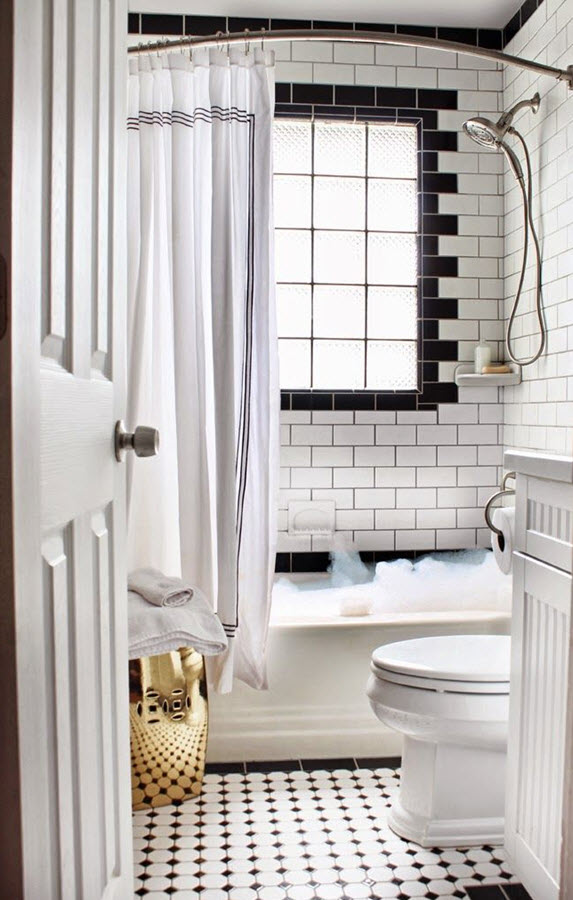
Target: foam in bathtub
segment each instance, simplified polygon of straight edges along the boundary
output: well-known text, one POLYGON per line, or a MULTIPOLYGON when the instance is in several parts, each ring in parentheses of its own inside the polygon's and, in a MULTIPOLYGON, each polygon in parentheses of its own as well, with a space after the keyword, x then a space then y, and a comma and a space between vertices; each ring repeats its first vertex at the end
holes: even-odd
MULTIPOLYGON (((365 565, 357 552, 342 549, 334 551, 331 555, 331 563, 328 569, 331 579, 332 586, 336 588, 353 588, 357 585, 371 583, 374 575, 374 569, 365 565)), ((356 617, 369 615, 372 611, 373 598, 370 592, 359 594, 352 590, 342 593, 339 599, 338 613, 342 616, 356 617)))
POLYGON ((472 609, 498 609, 509 610, 511 602, 511 578, 500 572, 491 551, 477 550, 430 554, 413 563, 406 560, 377 564, 373 586, 375 594, 383 603, 383 610, 390 611, 472 609))
POLYGON ((346 554, 340 566, 333 558, 329 581, 320 585, 309 583, 295 585, 287 579, 281 579, 275 586, 273 597, 274 614, 281 616, 364 616, 370 612, 374 614, 482 610, 509 612, 511 608, 511 576, 504 575, 496 566, 492 551, 486 550, 429 554, 414 563, 405 559, 378 563, 372 579, 372 571, 361 562, 357 554, 346 554), (366 576, 373 580, 361 583, 350 582, 349 578, 352 571, 365 580, 366 576))

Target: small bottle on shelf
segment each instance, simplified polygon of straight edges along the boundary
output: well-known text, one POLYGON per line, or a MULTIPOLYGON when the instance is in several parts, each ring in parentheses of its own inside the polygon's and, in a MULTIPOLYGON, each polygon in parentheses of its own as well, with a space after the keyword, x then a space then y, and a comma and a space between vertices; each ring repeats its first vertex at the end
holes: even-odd
POLYGON ((487 367, 491 365, 492 355, 491 347, 483 342, 475 346, 474 357, 475 369, 474 367, 475 374, 482 374, 484 367, 487 367))

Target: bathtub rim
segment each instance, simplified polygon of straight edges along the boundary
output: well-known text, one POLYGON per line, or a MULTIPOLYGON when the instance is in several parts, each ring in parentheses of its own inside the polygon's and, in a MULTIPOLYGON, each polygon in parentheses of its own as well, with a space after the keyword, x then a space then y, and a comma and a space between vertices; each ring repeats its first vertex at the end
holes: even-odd
POLYGON ((477 622, 510 626, 511 618, 511 611, 470 609, 458 611, 453 610, 426 612, 372 614, 365 616, 337 616, 278 617, 270 619, 269 626, 272 630, 288 629, 361 628, 379 626, 395 627, 399 626, 458 625, 477 622))

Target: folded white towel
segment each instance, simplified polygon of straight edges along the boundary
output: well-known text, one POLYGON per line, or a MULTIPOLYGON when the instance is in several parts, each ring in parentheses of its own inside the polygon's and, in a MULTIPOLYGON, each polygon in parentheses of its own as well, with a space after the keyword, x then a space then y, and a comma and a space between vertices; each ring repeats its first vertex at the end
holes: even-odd
POLYGON ((147 602, 157 606, 178 607, 189 602, 193 595, 193 588, 177 577, 166 576, 159 570, 152 568, 141 568, 130 573, 128 577, 128 589, 141 595, 147 602))
POLYGON ((176 608, 151 606, 140 594, 128 590, 129 646, 129 658, 133 659, 145 656, 152 656, 186 647, 192 647, 205 656, 215 656, 227 648, 227 638, 220 622, 201 591, 195 588, 191 600, 183 606, 176 608))

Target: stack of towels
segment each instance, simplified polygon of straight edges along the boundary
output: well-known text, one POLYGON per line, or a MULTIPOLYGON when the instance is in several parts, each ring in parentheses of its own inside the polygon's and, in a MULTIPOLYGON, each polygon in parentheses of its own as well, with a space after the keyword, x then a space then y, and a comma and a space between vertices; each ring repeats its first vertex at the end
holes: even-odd
POLYGON ((192 647, 203 655, 213 656, 223 652, 227 646, 227 639, 221 623, 202 592, 176 577, 169 577, 152 567, 133 571, 128 578, 129 654, 130 659, 170 652, 181 647, 192 647))

